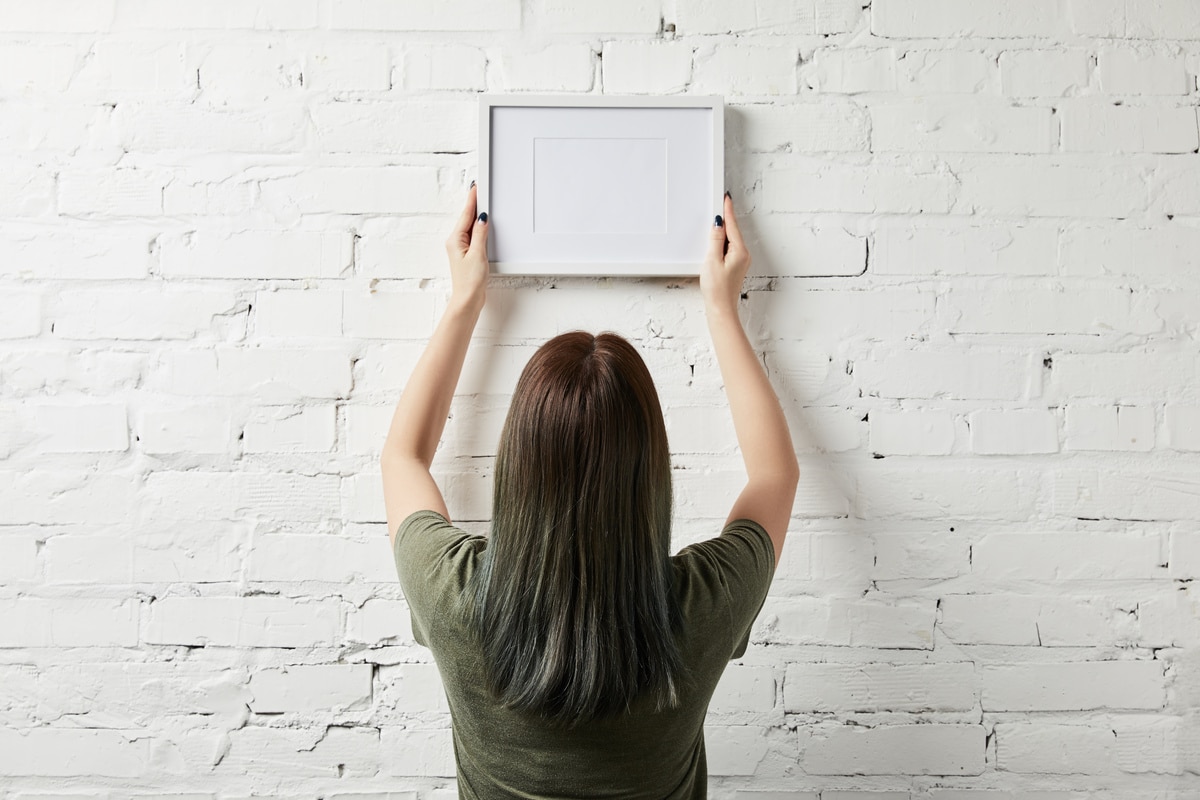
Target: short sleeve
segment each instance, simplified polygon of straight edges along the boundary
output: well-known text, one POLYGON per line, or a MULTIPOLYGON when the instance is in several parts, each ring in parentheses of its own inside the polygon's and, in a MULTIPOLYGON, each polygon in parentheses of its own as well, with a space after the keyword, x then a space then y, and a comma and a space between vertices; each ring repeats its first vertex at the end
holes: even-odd
POLYGON ((437 511, 419 510, 411 514, 400 523, 395 537, 393 554, 401 588, 410 610, 414 639, 421 645, 432 647, 431 643, 446 626, 453 623, 461 609, 463 590, 475 568, 478 556, 486 541, 482 536, 471 534, 454 526, 437 511))
POLYGON ((719 536, 688 546, 680 554, 687 554, 695 563, 695 568, 708 570, 714 573, 715 585, 720 586, 729 615, 730 659, 741 657, 746 651, 754 622, 763 606, 775 571, 775 559, 774 546, 769 534, 759 523, 748 519, 737 519, 728 523, 719 536))

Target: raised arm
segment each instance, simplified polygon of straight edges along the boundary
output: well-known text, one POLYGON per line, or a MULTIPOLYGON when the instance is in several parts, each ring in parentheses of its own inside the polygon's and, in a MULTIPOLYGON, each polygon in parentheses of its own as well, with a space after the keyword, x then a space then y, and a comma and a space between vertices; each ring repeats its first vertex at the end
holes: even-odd
POLYGON ((476 191, 473 183, 466 205, 446 243, 452 282, 452 295, 445 311, 406 384, 396 407, 380 460, 389 537, 392 543, 400 523, 414 511, 429 509, 450 518, 443 497, 429 471, 430 466, 443 431, 473 331, 484 304, 489 264, 486 249, 488 220, 475 217, 476 191))
POLYGON ((773 541, 777 564, 783 547, 799 477, 799 468, 786 420, 779 402, 741 324, 738 314, 738 302, 743 281, 750 265, 750 258, 737 225, 731 198, 726 194, 724 201, 724 219, 718 218, 711 229, 708 254, 700 274, 700 285, 705 302, 707 319, 748 478, 746 485, 735 502, 727 521, 746 517, 762 525, 773 541))

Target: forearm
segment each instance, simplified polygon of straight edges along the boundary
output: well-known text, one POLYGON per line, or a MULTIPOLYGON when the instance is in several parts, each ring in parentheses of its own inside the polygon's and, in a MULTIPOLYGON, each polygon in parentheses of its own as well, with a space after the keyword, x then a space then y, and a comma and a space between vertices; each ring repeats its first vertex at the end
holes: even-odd
POLYGON ((416 458, 427 467, 431 464, 443 431, 471 338, 481 310, 481 304, 458 301, 452 298, 406 384, 398 401, 383 450, 383 457, 398 456, 416 458))
POLYGON ((749 478, 789 475, 798 475, 799 469, 787 423, 781 405, 751 345, 738 317, 736 306, 710 305, 706 315, 733 419, 736 434, 749 478))

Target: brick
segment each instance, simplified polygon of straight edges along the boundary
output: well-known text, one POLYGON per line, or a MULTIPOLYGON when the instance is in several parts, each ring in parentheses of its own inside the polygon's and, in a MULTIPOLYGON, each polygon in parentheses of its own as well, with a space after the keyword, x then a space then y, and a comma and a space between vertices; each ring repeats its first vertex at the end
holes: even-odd
POLYGON ((24 278, 59 278, 75 280, 139 279, 147 277, 157 260, 158 231, 139 223, 129 225, 109 219, 96 223, 74 223, 50 225, 12 226, 0 225, 0 274, 19 275, 24 278))
MULTIPOLYGON (((180 151, 218 153, 293 153, 302 148, 309 125, 306 108, 277 102, 258 103, 248 107, 210 106, 201 102, 187 104, 134 102, 120 102, 112 112, 112 129, 119 145, 130 152, 157 153, 180 151)), ((249 184, 219 178, 211 181, 197 174, 193 179, 175 179, 163 189, 163 202, 168 214, 193 213, 230 214, 238 209, 249 210, 253 204, 248 200, 249 184), (212 201, 212 211, 205 210, 202 199, 212 201), (231 202, 225 196, 245 201, 238 204, 231 202)))
POLYGON ((1126 30, 1126 12, 1128 4, 1127 0, 1068 0, 1067 13, 1072 32, 1081 35, 1103 37, 1124 37, 1126 30))
POLYGON ((684 90, 690 81, 692 73, 692 48, 677 42, 621 42, 609 41, 604 43, 601 60, 603 85, 606 92, 629 94, 639 93, 658 94, 672 94, 684 90))
POLYGON ((947 460, 937 465, 922 466, 919 472, 906 464, 884 459, 873 459, 860 467, 856 483, 856 512, 861 519, 880 519, 887 518, 944 520, 947 515, 970 519, 1025 520, 1033 512, 1036 481, 1013 470, 987 470, 956 467, 947 460))
POLYGON ((499 64, 502 87, 509 91, 578 92, 588 91, 593 84, 594 63, 594 53, 587 44, 552 44, 533 52, 520 52, 509 49, 501 53, 499 64))
POLYGON ((1067 450, 1148 451, 1155 446, 1155 413, 1153 408, 1128 406, 1106 406, 1071 404, 1066 407, 1065 426, 1065 446, 1067 450))
POLYGON ((342 332, 343 292, 337 290, 314 288, 310 289, 285 289, 256 292, 254 303, 254 336, 264 338, 337 338, 342 332))
POLYGON ((186 46, 178 42, 148 42, 137 39, 101 39, 93 45, 88 57, 72 82, 72 90, 100 100, 113 99, 150 98, 174 95, 187 99, 197 91, 196 66, 188 61, 186 46))
POLYGON ((986 711, 1075 711, 1102 709, 1161 709, 1165 703, 1165 689, 1162 663, 1154 660, 1113 660, 1050 664, 1046 663, 983 665, 980 671, 982 686, 982 708, 986 711))
POLYGON ((912 530, 906 530, 907 526, 893 524, 889 521, 886 525, 887 532, 878 534, 874 537, 873 565, 870 573, 873 579, 907 578, 918 578, 923 579, 953 577, 967 574, 970 570, 969 544, 955 531, 949 531, 952 526, 948 525, 939 533, 932 533, 924 523, 912 530))
POLYGON ((19 534, 7 534, 0 538, 0 581, 8 584, 32 581, 37 577, 38 565, 38 544, 33 535, 23 535, 19 534))
POLYGON ((398 60, 399 79, 395 84, 410 92, 441 91, 482 91, 486 89, 487 58, 484 50, 475 46, 463 44, 429 44, 413 43, 405 46, 398 60))
POLYGON ((922 95, 934 94, 993 93, 995 63, 989 55, 981 51, 963 50, 925 50, 911 49, 903 52, 895 63, 897 91, 903 94, 922 95))
POLYGON ((200 5, 181 0, 118 0, 115 28, 180 30, 185 29, 215 29, 302 30, 316 28, 318 24, 318 0, 262 0, 251 5, 234 0, 216 0, 200 5))
POLYGON ((973 664, 967 661, 930 664, 844 663, 788 663, 784 687, 784 706, 789 713, 809 713, 863 711, 921 712, 926 711, 968 711, 975 707, 978 681, 973 664))
POLYGON ((870 412, 870 450, 876 454, 945 455, 952 451, 955 439, 954 417, 950 412, 934 410, 920 411, 894 411, 886 409, 878 409, 870 412))
POLYGON ((102 171, 63 171, 58 178, 57 208, 60 214, 72 216, 95 216, 108 217, 161 215, 164 211, 163 192, 169 178, 166 173, 138 168, 121 168, 102 171))
POLYGON ((411 616, 407 604, 403 601, 374 598, 366 601, 361 608, 352 609, 349 613, 347 637, 350 641, 373 644, 381 644, 389 640, 407 643, 414 643, 411 625, 411 616))
POLYGON ((825 93, 851 94, 895 91, 897 87, 897 55, 895 49, 881 48, 822 48, 815 51, 811 60, 801 67, 801 73, 804 86, 816 92, 825 93))
POLYGON ((732 665, 727 666, 718 683, 709 705, 710 710, 717 713, 739 711, 768 712, 775 708, 776 686, 772 668, 768 666, 732 665))
POLYGON ((1131 468, 1125 470, 1097 469, 1057 469, 1053 475, 1053 509, 1055 514, 1088 519, 1177 520, 1200 520, 1200 507, 1195 500, 1200 491, 1200 471, 1177 468, 1168 472, 1159 469, 1131 468))
POLYGON ((233 292, 171 287, 159 284, 135 289, 102 289, 68 290, 59 294, 51 305, 50 314, 53 334, 58 338, 78 340, 116 339, 121 340, 172 340, 206 338, 220 325, 220 318, 234 319, 245 315, 247 305, 233 292))
POLYGON ((1129 535, 1112 533, 1059 531, 1051 533, 990 533, 972 544, 971 572, 989 580, 1035 580, 1039 581, 1098 580, 1130 580, 1162 578, 1163 543, 1159 535, 1129 535))
POLYGON ((1062 233, 1059 263, 1062 274, 1091 277, 1095 276, 1136 277, 1144 283, 1179 282, 1200 267, 1200 230, 1172 225, 1150 228, 1108 225, 1073 225, 1062 233))
POLYGON ((920 398, 925 399, 941 398, 978 400, 989 399, 1015 400, 1035 396, 1040 390, 1041 363, 1040 356, 1023 353, 985 350, 977 348, 937 349, 924 350, 890 349, 872 354, 873 358, 854 360, 853 365, 854 381, 870 396, 898 399, 920 398))
POLYGON ((1200 174, 1200 162, 1193 153, 1162 159, 1160 168, 1154 171, 1150 176, 1152 201, 1151 210, 1157 214, 1165 215, 1169 218, 1176 215, 1188 215, 1200 211, 1200 188, 1197 184, 1197 179, 1200 174))
POLYGON ((128 449, 129 437, 126 406, 122 404, 109 404, 78 402, 71 403, 58 402, 51 404, 38 404, 34 410, 39 453, 52 453, 122 452, 128 449))
POLYGON ((1055 413, 1048 409, 982 409, 971 412, 967 417, 972 452, 983 454, 1029 454, 1058 452, 1058 420, 1055 413))
POLYGON ((7 217, 37 217, 50 215, 55 210, 56 178, 48 169, 18 163, 0 162, 0 215, 7 217))
MULTIPOLYGON (((834 102, 804 103, 750 104, 740 107, 738 115, 727 120, 727 138, 742 142, 750 152, 759 152, 866 151, 869 145, 869 120, 866 110, 856 104, 834 102)), ((773 219, 771 214, 764 221, 773 219)))
POLYGON ((934 297, 918 288, 898 287, 894 290, 850 291, 831 290, 815 292, 803 281, 780 279, 774 292, 751 295, 748 307, 756 328, 767 329, 765 309, 771 304, 782 302, 796 310, 784 317, 774 317, 769 327, 776 336, 820 341, 827 338, 835 342, 853 338, 888 339, 921 328, 933 315, 934 297))
POLYGON ((346 352, 320 349, 285 349, 262 347, 247 348, 219 345, 208 349, 173 350, 164 353, 155 377, 157 385, 165 392, 192 396, 226 396, 251 395, 261 402, 287 403, 304 398, 336 399, 347 396, 351 387, 350 358, 346 352))
POLYGON ((1018 107, 995 103, 953 103, 921 99, 910 103, 884 103, 871 106, 871 149, 875 152, 983 152, 1006 153, 1049 153, 1055 137, 1055 129, 1050 107, 1018 107))
POLYGON ((948 173, 904 166, 893 166, 885 162, 868 165, 846 164, 812 160, 790 159, 762 175, 761 201, 777 211, 876 213, 947 213, 950 209, 950 195, 953 179, 948 173))
POLYGON ((367 291, 348 291, 343 294, 342 334, 356 338, 406 339, 411 338, 426 339, 435 326, 435 296, 427 292, 403 292, 381 291, 377 286, 367 291))
POLYGON ((262 201, 265 207, 281 214, 359 214, 416 212, 428 213, 431 206, 438 207, 437 168, 429 167, 386 166, 382 167, 320 167, 304 170, 298 174, 267 179, 261 183, 262 201))
POLYGON ((313 535, 277 533, 258 538, 245 570, 248 580, 286 583, 295 582, 301 575, 304 579, 342 585, 359 581, 394 583, 396 572, 391 559, 387 557, 388 541, 380 530, 377 535, 364 539, 340 535, 318 534, 313 535))
POLYGON ((1132 405, 1175 401, 1190 394, 1200 378, 1200 355, 1183 351, 1159 350, 1152 354, 1139 352, 1105 353, 1061 353, 1054 356, 1051 382, 1046 393, 1049 399, 1061 398, 1078 401, 1093 400, 1132 405))
POLYGON ((862 6, 853 0, 809 0, 771 5, 755 5, 722 3, 711 0, 683 0, 676 5, 678 31, 687 34, 757 33, 769 28, 775 35, 805 35, 842 33, 854 30, 862 16, 862 6))
POLYGON ((204 96, 223 100, 229 99, 247 103, 281 97, 300 91, 302 87, 302 57, 277 41, 261 41, 247 40, 215 44, 199 64, 199 84, 204 96))
MULTIPOLYGON (((1128 638, 1140 647, 1159 648, 1194 648, 1200 645, 1200 617, 1195 613, 1199 601, 1192 583, 1186 583, 1179 586, 1164 586, 1152 595, 1139 598, 1136 605, 1138 630, 1128 638)), ((1175 681, 1175 687, 1178 692, 1179 682, 1175 681)))
POLYGON ((306 475, 293 472, 226 472, 162 469, 148 474, 141 494, 143 519, 159 523, 202 520, 241 521, 248 514, 257 514, 265 526, 281 522, 302 522, 310 526, 339 517, 341 480, 339 476, 326 474, 306 475))
POLYGON ((1136 48, 1122 45, 1100 47, 1097 53, 1100 90, 1105 94, 1122 95, 1181 95, 1189 93, 1191 88, 1184 60, 1181 56, 1158 52, 1151 48, 1143 47, 1136 48))
MULTIPOLYGON (((1104 597, 1053 595, 1018 595, 1011 592, 993 594, 943 594, 939 601, 941 617, 938 623, 939 632, 955 645, 984 644, 1053 647, 1094 647, 1121 641, 1117 621, 1126 616, 1117 606, 1123 601, 1114 595, 1104 597)), ((1128 599, 1130 609, 1135 601, 1128 599)))
POLYGON ((521 24, 521 0, 475 0, 469 4, 446 6, 435 4, 397 4, 388 0, 342 0, 329 9, 329 27, 333 29, 350 30, 417 31, 446 31, 451 32, 516 30, 521 24))
POLYGON ((339 725, 323 724, 300 727, 245 726, 230 732, 224 757, 210 768, 216 778, 229 779, 256 769, 263 763, 287 763, 289 772, 299 780, 316 780, 339 774, 356 782, 378 775, 385 756, 380 747, 383 737, 377 727, 359 727, 348 723, 339 725))
POLYGON ((398 664, 380 677, 386 682, 390 682, 396 695, 396 705, 411 713, 419 713, 424 712, 449 714, 450 711, 443 684, 436 664, 398 664))
POLYGON ((768 744, 763 728, 756 726, 736 726, 704 725, 704 735, 708 774, 716 776, 754 775, 768 752, 768 744))
POLYGON ((820 644, 825 645, 927 650, 933 647, 932 634, 936 612, 934 601, 912 600, 894 603, 833 597, 799 597, 779 598, 769 596, 752 633, 752 642, 767 641, 773 644, 820 644))
POLYGON ((314 602, 298 602, 291 598, 275 597, 191 597, 167 596, 152 601, 143 641, 150 644, 171 645, 253 647, 329 647, 335 643, 339 626, 337 604, 314 602))
POLYGON ((32 292, 9 291, 0 301, 0 339, 17 339, 35 337, 41 334, 43 316, 42 311, 43 299, 41 294, 32 292))
POLYGON ((1166 431, 1166 445, 1174 450, 1187 451, 1200 451, 1200 406, 1192 405, 1167 405, 1164 410, 1164 416, 1166 431))
POLYGON ((952 37, 1009 38, 1055 36, 1065 33, 1065 24, 1058 4, 1048 4, 1035 0, 1014 0, 1002 9, 984 2, 959 2, 955 0, 878 0, 871 5, 871 31, 875 36, 904 38, 925 37, 952 37))
POLYGON ((1147 39, 1158 38, 1173 40, 1193 40, 1200 39, 1200 19, 1196 18, 1195 7, 1187 0, 1129 0, 1126 4, 1127 17, 1125 35, 1131 38, 1147 39))
POLYGON ((869 268, 870 273, 884 275, 1055 275, 1059 232, 1051 225, 974 225, 916 224, 906 221, 881 221, 873 235, 869 268))
POLYGON ((382 43, 374 44, 357 41, 336 42, 330 41, 305 54, 303 70, 303 83, 306 90, 319 92, 386 91, 391 88, 391 62, 387 46, 382 43))
POLYGON ((812 727, 812 735, 804 747, 801 762, 806 773, 826 775, 877 774, 888 775, 981 775, 985 769, 985 728, 980 725, 934 724, 881 724, 869 727, 823 723, 812 727))
POLYGON ((1147 334, 1161 330, 1162 322, 1153 311, 1145 293, 1135 294, 1124 288, 1098 288, 1056 284, 1037 288, 1010 288, 1002 285, 979 289, 954 287, 939 299, 939 312, 944 321, 944 329, 952 333, 1106 334, 1112 332, 1147 334))
POLYGON ((87 144, 93 130, 107 129, 114 111, 106 106, 65 106, 40 102, 35 99, 26 101, 14 99, 5 102, 4 124, 0 128, 0 153, 13 154, 48 153, 70 153, 87 144))
POLYGON ((577 5, 565 0, 546 0, 539 10, 538 21, 542 29, 548 33, 628 33, 653 34, 658 32, 660 27, 660 5, 652 0, 612 0, 608 3, 591 5, 577 5))
POLYGON ((1067 103, 1062 108, 1062 149, 1066 152, 1142 153, 1193 153, 1200 145, 1195 108, 1136 107, 1101 104, 1089 100, 1067 103))
POLYGON ((336 438, 336 407, 331 405, 300 407, 273 407, 256 409, 244 430, 243 448, 246 453, 278 453, 331 452, 336 438))
POLYGON ((1187 579, 1200 577, 1200 531, 1175 530, 1170 533, 1169 556, 1168 560, 1170 576, 1175 579, 1187 579))
POLYGON ((801 215, 773 214, 756 221, 753 230, 744 230, 743 234, 747 247, 753 255, 749 274, 753 276, 797 277, 802 276, 858 276, 864 272, 867 256, 867 239, 847 231, 844 227, 835 225, 814 225, 805 221, 801 215))
POLYGON ((314 106, 311 111, 312 121, 322 151, 338 153, 377 152, 386 153, 440 153, 471 150, 478 146, 477 109, 460 101, 422 98, 411 98, 398 103, 366 103, 332 102, 314 106), (411 125, 412 118, 422 118, 423 124, 419 126, 411 125))
MULTIPOLYGON (((134 647, 138 645, 138 603, 131 600, 103 598, 46 598, 16 597, 3 600, 4 613, 0 615, 0 648, 134 647)), ((10 769, 5 774, 14 774, 10 769)))
POLYGON ((71 729, 41 727, 28 730, 0 729, 0 773, 9 776, 67 777, 79 776, 94 777, 138 778, 151 770, 151 741, 147 738, 133 736, 131 732, 107 729, 71 729))
POLYGON ((797 48, 753 40, 741 44, 717 44, 711 50, 700 48, 694 58, 694 73, 692 91, 706 93, 719 91, 727 97, 793 95, 798 91, 797 68, 799 57, 797 48))
POLYGON ((370 702, 372 669, 370 664, 316 664, 312 665, 291 665, 281 669, 264 669, 252 673, 247 687, 252 696, 249 707, 255 713, 282 713, 296 711, 304 712, 345 708, 363 707, 370 702))
POLYGON ((400 728, 387 726, 381 731, 380 742, 384 760, 383 771, 384 775, 405 776, 454 777, 457 771, 455 763, 451 729, 447 727, 431 728, 400 728))
POLYGON ((231 410, 228 404, 215 402, 174 406, 164 405, 142 409, 134 427, 140 451, 152 454, 189 453, 208 454, 217 454, 229 452, 232 444, 231 410))
POLYGON ((1076 156, 1057 156, 1052 160, 1025 161, 1002 157, 972 164, 961 172, 958 207, 976 214, 1019 217, 1127 217, 1143 211, 1149 202, 1146 179, 1140 167, 1076 156))
POLYGON ((1061 97, 1087 89, 1090 82, 1091 67, 1087 50, 1081 48, 1048 50, 1006 50, 999 55, 1001 90, 1004 95, 1010 97, 1061 97))
POLYGON ((82 55, 74 45, 60 44, 26 44, 6 43, 0 50, 0 94, 47 94, 64 92, 68 87, 81 59, 82 55))
POLYGON ((81 3, 76 0, 49 0, 36 4, 29 4, 14 0, 8 0, 3 3, 0 15, 0 32, 34 32, 75 33, 104 31, 110 26, 114 16, 114 5, 112 1, 81 3))
POLYGON ((1176 739, 1176 720, 1143 715, 1112 718, 1089 724, 1059 724, 1043 721, 1018 721, 997 723, 995 727, 997 769, 1007 773, 1118 775, 1125 773, 1156 773, 1179 774, 1178 757, 1180 743, 1176 739))

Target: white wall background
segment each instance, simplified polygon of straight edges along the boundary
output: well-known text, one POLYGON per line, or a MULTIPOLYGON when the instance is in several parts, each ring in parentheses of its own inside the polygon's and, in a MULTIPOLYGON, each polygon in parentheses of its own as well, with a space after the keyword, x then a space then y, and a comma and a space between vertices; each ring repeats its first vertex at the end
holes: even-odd
MULTIPOLYGON (((804 471, 785 557, 747 657, 730 667, 708 718, 713 798, 820 800, 1194 799, 1200 796, 1200 161, 1197 128, 1200 4, 1191 0, 675 0, 404 2, 377 0, 2 0, 0 21, 0 798, 453 798, 449 721, 429 653, 413 643, 387 544, 376 459, 396 397, 447 299, 443 241, 476 173, 477 92, 720 93, 727 101, 727 178, 755 256, 743 313, 787 410, 804 471)), ((667 280, 511 280, 495 281, 436 465, 453 514, 468 529, 485 530, 495 441, 515 377, 536 345, 561 330, 611 328, 637 340, 661 388, 676 458, 679 544, 716 534, 739 487, 741 465, 695 286, 667 280)))

